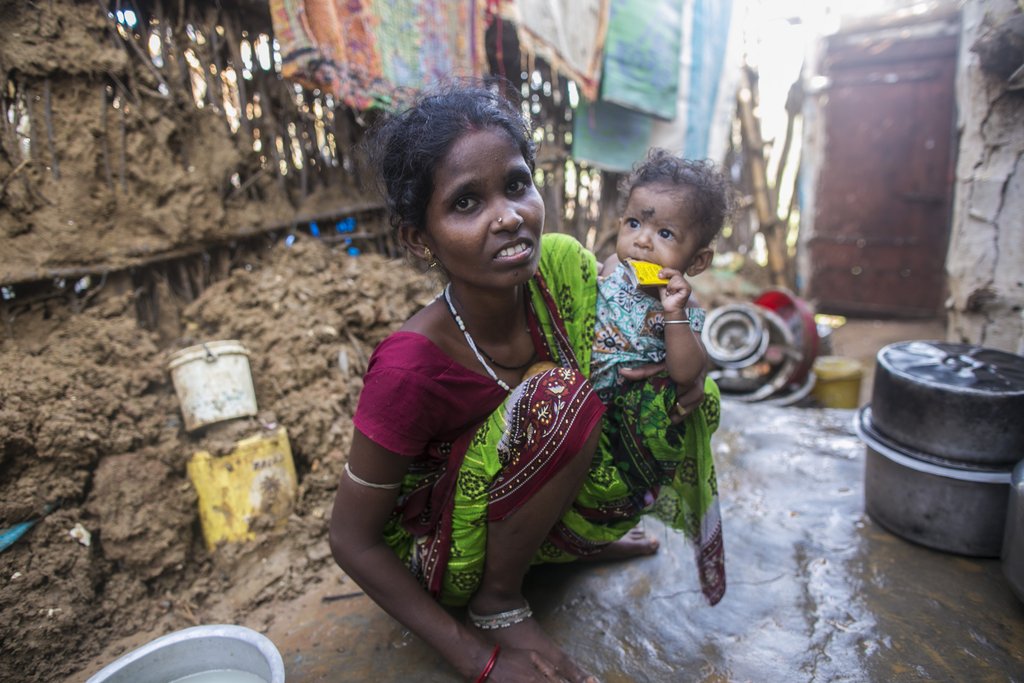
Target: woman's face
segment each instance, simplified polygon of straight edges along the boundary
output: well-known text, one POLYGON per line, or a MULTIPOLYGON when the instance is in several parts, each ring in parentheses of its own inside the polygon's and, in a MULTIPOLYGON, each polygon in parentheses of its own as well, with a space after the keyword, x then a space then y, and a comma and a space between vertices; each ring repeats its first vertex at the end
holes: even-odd
POLYGON ((442 265, 453 285, 467 284, 475 287, 502 288, 526 283, 537 270, 540 254, 540 241, 544 220, 544 204, 533 182, 530 169, 512 138, 501 128, 486 128, 467 132, 456 140, 434 171, 433 193, 427 207, 425 228, 419 237, 442 265))

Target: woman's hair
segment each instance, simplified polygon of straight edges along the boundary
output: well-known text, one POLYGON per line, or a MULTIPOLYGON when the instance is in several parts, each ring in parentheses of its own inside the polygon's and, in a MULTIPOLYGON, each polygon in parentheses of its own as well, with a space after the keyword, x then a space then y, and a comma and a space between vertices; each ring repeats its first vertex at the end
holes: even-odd
POLYGON ((433 180, 436 167, 462 133, 489 128, 497 128, 505 131, 515 143, 533 172, 535 165, 536 147, 532 140, 531 126, 514 104, 502 94, 496 86, 489 87, 476 81, 441 85, 422 95, 407 109, 387 117, 369 133, 367 143, 368 161, 376 172, 380 190, 385 200, 392 228, 397 228, 405 222, 419 230, 423 228, 427 206, 434 188, 433 180))
POLYGON ((734 191, 728 179, 719 171, 711 160, 690 160, 679 157, 664 149, 651 148, 646 159, 635 165, 631 173, 619 182, 619 213, 623 212, 633 190, 642 186, 658 185, 676 188, 680 193, 680 200, 686 204, 691 220, 699 231, 702 247, 709 246, 732 215, 735 203, 734 191))

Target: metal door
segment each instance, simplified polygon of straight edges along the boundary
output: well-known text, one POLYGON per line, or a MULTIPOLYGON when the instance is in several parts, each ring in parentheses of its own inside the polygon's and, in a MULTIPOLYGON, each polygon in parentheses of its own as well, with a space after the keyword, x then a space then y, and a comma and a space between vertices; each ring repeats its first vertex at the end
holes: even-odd
POLYGON ((911 317, 938 316, 945 298, 945 262, 952 202, 955 103, 954 80, 958 39, 956 27, 945 24, 928 36, 909 37, 897 30, 833 37, 827 46, 823 73, 830 79, 823 111, 825 132, 814 219, 814 234, 808 241, 810 269, 808 296, 816 301, 819 311, 845 314, 911 317))

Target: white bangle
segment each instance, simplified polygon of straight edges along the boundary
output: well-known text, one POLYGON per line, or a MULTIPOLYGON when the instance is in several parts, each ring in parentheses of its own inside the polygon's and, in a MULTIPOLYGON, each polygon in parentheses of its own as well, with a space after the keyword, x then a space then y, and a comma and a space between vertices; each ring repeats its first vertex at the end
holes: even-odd
POLYGON ((353 482, 360 485, 371 488, 387 490, 392 490, 399 489, 403 482, 380 484, 369 482, 359 477, 352 472, 347 461, 344 465, 344 471, 353 482))
POLYGON ((689 326, 692 322, 688 319, 684 319, 682 320, 665 320, 662 322, 666 325, 675 324, 685 325, 689 326))

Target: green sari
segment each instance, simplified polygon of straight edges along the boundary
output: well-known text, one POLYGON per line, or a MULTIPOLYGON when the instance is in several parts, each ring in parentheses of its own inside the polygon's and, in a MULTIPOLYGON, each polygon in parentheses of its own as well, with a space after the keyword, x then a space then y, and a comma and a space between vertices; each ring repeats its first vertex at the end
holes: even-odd
MULTIPOLYGON (((558 366, 527 379, 462 443, 454 444, 449 461, 451 493, 442 496, 446 507, 436 528, 425 531, 397 512, 385 529, 385 539, 427 587, 445 604, 465 605, 478 588, 484 567, 488 522, 509 515, 528 499, 529 487, 509 491, 509 481, 521 481, 535 469, 558 469, 560 456, 549 452, 565 439, 584 440, 592 427, 580 420, 593 391, 588 382, 596 316, 597 274, 595 257, 572 238, 563 234, 544 235, 539 271, 529 285, 535 337, 539 350, 558 366)), ((704 403, 678 426, 667 419, 676 394, 665 376, 631 384, 604 416, 599 448, 586 480, 572 506, 542 544, 534 563, 565 562, 597 553, 632 529, 644 514, 656 514, 694 542, 702 589, 713 605, 725 590, 724 557, 710 437, 718 425, 719 397, 716 385, 708 379, 704 403)), ((403 483, 403 496, 437 484, 446 478, 412 471, 403 483)))

